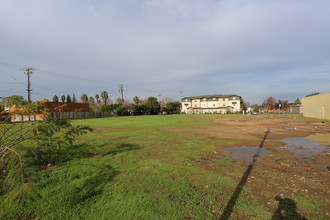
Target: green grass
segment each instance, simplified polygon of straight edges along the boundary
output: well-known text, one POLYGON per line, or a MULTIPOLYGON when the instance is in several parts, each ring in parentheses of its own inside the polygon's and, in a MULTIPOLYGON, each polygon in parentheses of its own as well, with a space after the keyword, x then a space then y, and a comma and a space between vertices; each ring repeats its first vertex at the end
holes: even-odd
MULTIPOLYGON (((36 175, 35 182, 37 197, 14 202, 10 205, 4 202, 5 196, 0 196, 0 219, 36 218, 49 219, 183 219, 188 216, 192 219, 216 219, 220 217, 235 188, 245 169, 241 163, 236 163, 225 157, 216 159, 213 164, 219 171, 212 172, 195 162, 195 158, 206 158, 218 149, 220 143, 235 144, 235 141, 209 139, 200 134, 186 131, 185 128, 190 127, 214 126, 214 123, 200 116, 179 115, 177 116, 145 116, 108 118, 81 120, 73 121, 75 125, 83 124, 93 128, 95 132, 79 137, 74 146, 66 149, 72 156, 72 160, 62 163, 48 169, 35 169, 32 175, 36 175), (233 170, 227 175, 221 173, 229 168, 233 170)), ((269 218, 272 214, 256 197, 252 195, 250 187, 245 187, 234 209, 233 216, 243 216, 248 218, 263 219, 269 218)), ((229 117, 221 115, 206 115, 210 117, 229 117)), ((298 206, 306 204, 299 201, 298 206)))
POLYGON ((320 211, 322 206, 326 205, 325 204, 325 202, 309 196, 300 196, 296 198, 295 197, 295 202, 296 200, 298 206, 299 206, 303 209, 308 210, 306 211, 313 212, 320 211))

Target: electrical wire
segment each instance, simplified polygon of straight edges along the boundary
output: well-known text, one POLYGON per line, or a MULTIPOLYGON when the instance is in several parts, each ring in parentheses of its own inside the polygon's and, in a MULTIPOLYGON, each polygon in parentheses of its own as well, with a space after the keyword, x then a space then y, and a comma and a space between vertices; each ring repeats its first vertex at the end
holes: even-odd
MULTIPOLYGON (((125 84, 120 84, 120 83, 104 81, 87 78, 83 77, 66 74, 55 72, 38 69, 33 69, 33 72, 36 72, 40 74, 45 74, 54 75, 66 78, 70 78, 78 80, 82 80, 90 82, 105 84, 110 84, 118 86, 124 85, 125 87, 146 92, 154 93, 162 96, 167 95, 162 92, 137 87, 125 84)), ((5 62, 4 61, 0 61, 0 66, 1 66, 9 68, 14 68, 20 70, 24 70, 27 68, 22 66, 5 62)), ((14 80, 18 80, 14 78, 14 80)), ((48 90, 49 90, 48 86, 47 89, 48 90)))

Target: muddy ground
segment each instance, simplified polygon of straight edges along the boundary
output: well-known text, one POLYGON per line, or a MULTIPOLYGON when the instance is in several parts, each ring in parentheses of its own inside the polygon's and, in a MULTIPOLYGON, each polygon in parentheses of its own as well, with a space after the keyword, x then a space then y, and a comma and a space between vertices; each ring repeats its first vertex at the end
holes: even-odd
MULTIPOLYGON (((252 193, 260 199, 266 205, 268 209, 275 212, 279 205, 273 198, 292 198, 293 201, 300 198, 306 198, 310 200, 312 205, 312 200, 319 201, 323 204, 321 209, 306 207, 300 206, 300 212, 304 216, 314 217, 321 216, 326 218, 330 218, 330 190, 329 186, 330 180, 330 121, 326 121, 280 116, 254 116, 250 117, 228 118, 221 118, 205 117, 205 120, 211 120, 215 125, 199 128, 189 128, 190 131, 203 134, 210 138, 219 140, 219 151, 215 151, 209 158, 198 158, 197 161, 207 169, 217 172, 216 168, 212 162, 220 155, 230 157, 238 163, 243 163, 246 167, 245 177, 243 176, 236 179, 244 186, 248 186, 252 188, 252 193), (248 155, 245 151, 240 156, 250 157, 250 162, 243 162, 241 159, 233 158, 229 152, 225 153, 223 149, 232 147, 233 146, 237 147, 248 146, 254 146, 252 155, 248 155), (305 147, 304 142, 309 143, 309 139, 313 141, 323 148, 314 155, 310 155, 308 144, 305 147), (293 148, 293 152, 289 152, 290 146, 287 146, 285 141, 280 139, 289 138, 299 138, 304 137, 308 139, 291 139, 301 141, 293 148), (268 154, 262 155, 257 150, 261 148, 269 150, 268 154), (299 156, 295 155, 295 150, 304 152, 299 156), (255 155, 255 161, 252 160, 255 155)), ((228 168, 227 173, 233 172, 228 168)))

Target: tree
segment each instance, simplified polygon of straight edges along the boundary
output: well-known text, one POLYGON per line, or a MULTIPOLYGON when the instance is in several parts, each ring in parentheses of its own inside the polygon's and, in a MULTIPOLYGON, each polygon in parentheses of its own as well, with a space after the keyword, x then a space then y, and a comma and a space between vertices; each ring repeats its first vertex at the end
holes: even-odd
POLYGON ((138 105, 134 105, 132 110, 134 115, 143 115, 147 114, 147 109, 148 109, 146 105, 145 104, 142 104, 138 105))
POLYGON ((94 97, 90 96, 88 101, 90 108, 94 108, 95 106, 95 101, 94 97))
POLYGON ((56 95, 54 95, 53 100, 53 102, 58 102, 59 100, 58 96, 56 95))
POLYGON ((136 95, 133 99, 134 104, 137 105, 138 105, 140 101, 138 97, 136 95))
POLYGON ((256 104, 250 106, 254 112, 259 112, 260 108, 260 106, 256 104))
POLYGON ((76 100, 75 93, 73 93, 72 102, 75 103, 76 103, 76 100))
POLYGON ((164 108, 168 105, 167 104, 172 102, 173 104, 174 100, 172 98, 166 97, 164 99, 160 101, 159 99, 159 102, 161 107, 164 108))
POLYGON ((99 105, 99 96, 100 95, 96 94, 95 97, 97 105, 99 105))
POLYGON ((120 97, 119 97, 116 99, 116 103, 119 104, 124 104, 125 100, 124 100, 120 97))
POLYGON ((306 97, 308 97, 320 94, 319 92, 315 92, 317 93, 312 93, 305 96, 306 97))
POLYGON ((5 97, 0 98, 2 99, 1 104, 2 104, 6 106, 13 106, 26 105, 27 103, 27 101, 22 97, 24 96, 11 95, 13 96, 5 97))
POLYGON ((181 103, 177 101, 175 102, 170 102, 166 104, 166 109, 169 114, 176 114, 180 112, 181 103))
POLYGON ((62 95, 61 98, 62 102, 65 102, 66 98, 65 95, 62 95))
POLYGON ((156 97, 149 97, 145 103, 145 106, 146 104, 148 114, 154 115, 159 113, 160 111, 160 106, 159 102, 158 102, 156 97))
POLYGON ((268 109, 274 109, 276 107, 277 101, 276 103, 276 98, 275 98, 271 96, 267 98, 266 103, 267 103, 268 109))
POLYGON ((66 99, 67 103, 71 103, 71 98, 69 94, 68 94, 66 99))
POLYGON ((108 97, 109 97, 107 92, 105 91, 104 90, 101 94, 101 97, 103 101, 103 104, 106 105, 108 97))
POLYGON ((121 104, 110 104, 108 105, 102 105, 100 108, 101 111, 104 112, 110 112, 117 113, 117 109, 121 106, 123 105, 121 104))
POLYGON ((282 110, 286 110, 288 106, 288 101, 286 100, 282 101, 284 100, 278 100, 278 103, 276 107, 282 110))
POLYGON ((117 114, 121 116, 126 116, 131 114, 131 108, 129 106, 125 105, 120 105, 116 110, 116 114, 117 114))
POLYGON ((90 96, 88 102, 94 104, 95 104, 95 100, 94 97, 90 96))
POLYGON ((88 102, 88 98, 87 93, 86 95, 85 93, 81 95, 81 100, 83 103, 87 103, 88 102))
POLYGON ((241 100, 241 104, 240 102, 241 106, 241 110, 246 111, 250 105, 250 104, 242 99, 241 100))
POLYGON ((301 104, 301 102, 299 98, 297 98, 294 102, 294 104, 301 104))

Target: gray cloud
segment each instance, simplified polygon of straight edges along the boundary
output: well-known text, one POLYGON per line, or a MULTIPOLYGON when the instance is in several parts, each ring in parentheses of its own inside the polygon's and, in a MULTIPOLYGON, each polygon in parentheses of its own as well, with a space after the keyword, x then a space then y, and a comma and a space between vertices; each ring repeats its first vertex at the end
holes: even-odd
MULTIPOLYGON (((312 92, 328 92, 330 66, 328 62, 330 57, 330 1, 218 1, 214 0, 178 1, 173 0, 99 1, 53 1, 22 1, 14 0, 1 3, 0 12, 1 44, 0 61, 26 66, 32 66, 38 69, 95 79, 103 82, 97 82, 67 78, 35 72, 32 79, 35 84, 45 85, 48 89, 39 88, 39 93, 49 94, 48 99, 57 91, 66 94, 75 92, 93 94, 105 90, 112 92, 114 99, 117 95, 118 84, 132 85, 125 90, 127 97, 140 96, 155 96, 159 93, 178 99, 180 89, 187 95, 237 93, 252 103, 259 102, 271 95, 279 98, 292 100, 312 92)), ((2 82, 18 81, 4 75, 9 73, 23 82, 27 81, 21 70, 0 67, 1 80, 8 78, 2 82)), ((3 96, 12 94, 7 90, 13 90, 11 83, 2 83, 0 92, 3 96)), ((16 90, 24 94, 24 84, 17 84, 16 90)), ((37 98, 45 97, 36 94, 37 98)))

